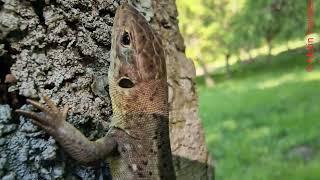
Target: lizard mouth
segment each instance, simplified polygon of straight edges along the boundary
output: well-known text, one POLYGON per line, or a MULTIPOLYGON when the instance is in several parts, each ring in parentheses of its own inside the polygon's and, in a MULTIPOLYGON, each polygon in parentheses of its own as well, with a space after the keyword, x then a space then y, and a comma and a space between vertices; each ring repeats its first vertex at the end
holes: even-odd
POLYGON ((135 84, 128 78, 122 78, 118 81, 118 85, 122 88, 130 88, 134 87, 135 84))

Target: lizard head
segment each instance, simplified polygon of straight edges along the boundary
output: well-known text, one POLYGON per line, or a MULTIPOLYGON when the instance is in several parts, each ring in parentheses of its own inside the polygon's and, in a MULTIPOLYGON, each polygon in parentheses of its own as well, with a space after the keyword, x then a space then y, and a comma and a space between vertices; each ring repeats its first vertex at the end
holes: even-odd
POLYGON ((165 57, 161 41, 143 16, 134 8, 126 3, 118 7, 114 20, 112 40, 111 59, 108 76, 109 80, 109 88, 113 106, 114 112, 120 111, 120 113, 133 112, 151 112, 162 113, 167 112, 167 101, 166 66, 165 57))

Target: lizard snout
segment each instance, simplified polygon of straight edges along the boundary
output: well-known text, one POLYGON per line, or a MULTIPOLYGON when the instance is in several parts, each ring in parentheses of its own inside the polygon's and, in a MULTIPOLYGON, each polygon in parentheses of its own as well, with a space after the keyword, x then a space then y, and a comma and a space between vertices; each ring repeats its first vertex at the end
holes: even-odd
POLYGON ((118 81, 118 85, 122 88, 131 88, 135 86, 135 85, 132 80, 129 80, 131 79, 124 77, 126 78, 122 78, 118 81))

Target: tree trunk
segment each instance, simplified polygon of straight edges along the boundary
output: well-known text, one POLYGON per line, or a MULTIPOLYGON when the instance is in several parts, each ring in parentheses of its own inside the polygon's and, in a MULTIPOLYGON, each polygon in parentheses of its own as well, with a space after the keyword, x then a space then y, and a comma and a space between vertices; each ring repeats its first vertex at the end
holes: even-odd
POLYGON ((268 60, 270 61, 271 60, 272 50, 272 45, 271 40, 267 40, 268 52, 268 60))
POLYGON ((198 180, 213 179, 213 163, 210 157, 205 143, 204 134, 198 115, 198 100, 194 85, 194 79, 196 74, 194 65, 192 61, 186 58, 185 53, 185 48, 182 36, 179 31, 177 16, 177 11, 175 3, 175 0, 153 0, 153 4, 155 15, 153 23, 164 41, 168 54, 167 58, 168 80, 169 88, 170 116, 171 124, 170 131, 171 146, 174 157, 174 162, 176 174, 178 180, 198 180))
POLYGON ((203 70, 204 75, 203 73, 203 75, 205 80, 205 83, 206 87, 212 87, 214 85, 214 81, 212 77, 211 77, 209 72, 208 71, 206 64, 204 63, 202 59, 198 59, 198 61, 203 70))
POLYGON ((290 42, 288 40, 286 44, 287 50, 288 51, 292 50, 291 49, 290 46, 290 42))
POLYGON ((225 54, 225 60, 226 64, 225 62, 226 68, 226 72, 227 78, 231 78, 230 63, 229 65, 230 54, 225 54))
MULTIPOLYGON (((106 177, 107 172, 106 163, 101 163, 100 167, 83 167, 64 153, 51 137, 23 117, 18 118, 12 111, 24 104, 25 98, 39 98, 39 95, 49 95, 60 107, 66 104, 70 107, 68 121, 73 124, 92 140, 104 135, 108 129, 109 119, 112 114, 107 82, 107 72, 110 60, 111 28, 116 8, 120 4, 119 0, 111 1, 22 1, 12 0, 0 4, 0 59, 8 58, 11 68, 11 72, 18 80, 14 85, 10 82, 9 92, 20 94, 14 96, 19 106, 0 105, 0 163, 0 177, 23 179, 94 179, 106 177)), ((183 41, 177 25, 177 11, 173 0, 167 1, 155 1, 147 0, 133 3, 139 11, 144 12, 146 18, 163 37, 168 56, 168 81, 170 93, 171 137, 172 146, 178 179, 190 177, 186 179, 207 179, 212 169, 204 140, 204 134, 197 113, 197 99, 193 79, 195 75, 193 63, 185 57, 183 41)), ((0 81, 1 88, 4 82, 0 81)))
POLYGON ((251 52, 249 51, 251 50, 247 50, 248 55, 249 59, 249 61, 253 62, 254 60, 251 52))
POLYGON ((237 63, 240 64, 241 64, 241 60, 242 62, 240 55, 238 55, 236 56, 237 60, 237 63))

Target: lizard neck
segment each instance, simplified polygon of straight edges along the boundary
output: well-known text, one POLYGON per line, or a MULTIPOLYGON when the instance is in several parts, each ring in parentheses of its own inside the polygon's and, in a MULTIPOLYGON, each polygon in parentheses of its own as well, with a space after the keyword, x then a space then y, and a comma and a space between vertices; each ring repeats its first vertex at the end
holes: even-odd
POLYGON ((168 116, 156 113, 152 113, 140 112, 141 113, 136 113, 118 114, 114 114, 112 118, 111 124, 110 126, 114 128, 120 129, 133 138, 139 140, 143 140, 147 139, 155 134, 158 130, 160 126, 163 128, 169 128, 168 121, 168 116))
POLYGON ((110 84, 110 93, 112 102, 113 112, 114 116, 122 116, 126 114, 138 113, 142 113, 153 114, 151 113, 161 114, 168 117, 168 89, 167 84, 165 79, 159 79, 157 80, 152 80, 144 82, 140 82, 136 84, 133 88, 129 88, 127 89, 119 87, 114 81, 110 81, 109 86, 110 84))
MULTIPOLYGON (((168 117, 168 94, 167 83, 163 80, 153 80, 151 81, 143 82, 136 84, 134 88, 128 89, 120 88, 111 82, 110 89, 113 111, 113 117, 111 121, 111 126, 116 127, 123 130, 133 137, 142 137, 138 134, 145 133, 143 127, 154 123, 150 118, 144 116, 156 115, 160 115, 164 117, 168 117)), ((149 131, 151 129, 146 129, 149 131)))

